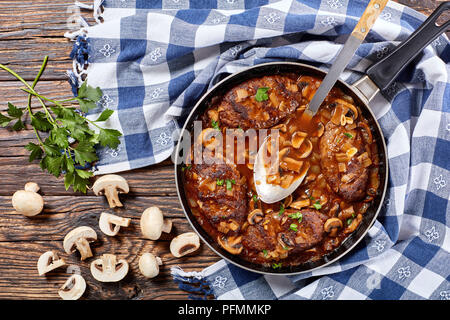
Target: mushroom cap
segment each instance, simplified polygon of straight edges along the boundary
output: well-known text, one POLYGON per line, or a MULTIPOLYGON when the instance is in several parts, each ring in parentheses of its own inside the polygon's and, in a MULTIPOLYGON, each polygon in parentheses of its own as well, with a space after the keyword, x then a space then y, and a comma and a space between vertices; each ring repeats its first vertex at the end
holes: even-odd
POLYGON ((99 227, 101 231, 105 234, 109 236, 116 236, 119 231, 121 226, 126 227, 128 227, 132 219, 120 217, 119 216, 103 212, 100 217, 99 222, 99 227))
POLYGON ((44 201, 41 195, 32 191, 20 190, 15 192, 12 198, 12 204, 14 208, 17 212, 22 214, 26 216, 34 216, 43 211, 44 201))
POLYGON ((75 245, 76 241, 80 239, 84 239, 90 242, 97 240, 97 235, 95 231, 90 227, 86 226, 82 226, 74 229, 67 234, 64 239, 63 243, 63 247, 66 253, 70 254, 76 250, 76 246, 75 245))
POLYGON ((26 191, 30 191, 35 192, 37 193, 40 189, 39 185, 37 183, 33 182, 29 182, 25 184, 24 189, 26 191))
POLYGON ((342 228, 343 226, 343 225, 342 221, 338 218, 331 218, 325 221, 324 228, 325 232, 329 233, 334 228, 342 228))
POLYGON ((116 282, 121 280, 127 275, 129 268, 128 262, 123 259, 117 260, 116 256, 112 254, 103 254, 101 258, 96 260, 92 262, 90 268, 92 276, 97 280, 101 282, 116 282))
POLYGON ((77 300, 84 294, 86 287, 86 283, 84 279, 81 275, 75 274, 70 277, 67 280, 63 285, 58 292, 59 296, 64 300, 77 300))
POLYGON ((172 224, 170 220, 165 220, 163 215, 161 211, 158 207, 148 207, 143 213, 141 217, 140 223, 141 231, 144 237, 151 240, 155 240, 159 239, 163 231, 169 233, 171 229, 172 224))
POLYGON ((52 251, 47 251, 40 256, 38 260, 37 267, 39 275, 41 276, 55 269, 65 265, 65 261, 61 258, 60 259, 58 255, 56 252, 52 251))
POLYGON ((122 177, 118 175, 113 174, 109 174, 101 177, 95 181, 92 188, 93 192, 97 195, 102 195, 104 190, 109 187, 109 188, 113 188, 118 190, 119 193, 128 193, 129 191, 129 186, 126 180, 122 177))
POLYGON ((178 257, 184 256, 197 250, 200 246, 200 241, 199 237, 196 233, 192 232, 189 232, 178 235, 177 237, 173 238, 170 244, 170 250, 173 256, 178 257))
POLYGON ((142 274, 143 275, 147 278, 152 278, 156 277, 159 273, 159 267, 162 263, 161 259, 159 257, 155 257, 152 253, 145 253, 140 257, 139 262, 139 269, 142 274))

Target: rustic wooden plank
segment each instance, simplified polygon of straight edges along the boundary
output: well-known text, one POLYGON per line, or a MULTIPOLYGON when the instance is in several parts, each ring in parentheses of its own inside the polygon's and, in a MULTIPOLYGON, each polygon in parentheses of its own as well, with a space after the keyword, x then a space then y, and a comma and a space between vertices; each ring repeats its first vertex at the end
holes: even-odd
POLYGON ((147 241, 122 237, 103 243, 101 247, 96 250, 95 256, 99 257, 104 253, 114 253, 119 259, 124 259, 130 264, 130 270, 128 274, 122 281, 115 283, 102 283, 95 280, 91 275, 89 267, 94 258, 81 262, 76 255, 68 255, 63 252, 59 242, 0 242, 0 299, 59 299, 57 291, 74 270, 79 270, 86 281, 88 287, 82 299, 187 299, 187 293, 180 290, 173 281, 169 271, 172 266, 179 266, 188 271, 199 271, 217 261, 218 257, 204 244, 198 251, 186 257, 176 258, 170 254, 167 241, 161 241, 154 243, 147 241), (35 267, 40 254, 49 250, 55 250, 64 258, 70 269, 64 267, 56 270, 45 276, 39 276, 35 267), (146 252, 152 252, 163 260, 159 276, 153 279, 146 279, 140 273, 138 267, 139 257, 146 252))
POLYGON ((104 197, 90 196, 77 197, 69 196, 43 196, 45 204, 43 212, 36 217, 26 217, 14 211, 11 202, 11 196, 4 197, 0 195, 0 242, 5 241, 62 241, 67 233, 78 226, 90 226, 96 231, 100 239, 99 243, 105 242, 112 238, 103 234, 97 225, 101 212, 107 212, 132 219, 130 227, 121 229, 119 236, 135 239, 142 239, 140 228, 140 218, 144 210, 151 206, 158 206, 167 218, 172 220, 174 230, 169 234, 163 233, 161 240, 169 240, 181 233, 193 231, 184 214, 177 197, 162 197, 120 196, 125 207, 110 209, 104 197))
MULTIPOLYGON (((33 181, 39 184, 43 195, 75 195, 82 196, 82 193, 74 193, 71 188, 67 192, 64 187, 63 178, 56 178, 41 170, 37 161, 32 163, 28 163, 27 156, 21 156, 19 157, 0 157, 0 176, 2 180, 0 191, 0 195, 11 195, 16 191, 23 188, 26 182, 33 181)), ((126 197, 131 197, 141 195, 176 195, 173 166, 166 162, 162 164, 120 173, 128 182, 130 187, 130 193, 126 197)), ((21 147, 8 149, 12 152, 14 150, 21 152, 21 147)), ((88 195, 93 195, 92 191, 88 191, 88 195)), ((0 148, 3 146, 0 141, 0 148)))
MULTIPOLYGON (((25 86, 19 81, 0 81, 0 96, 6 99, 0 102, 0 112, 7 110, 7 102, 11 102, 18 107, 25 108, 27 104, 28 98, 27 94, 19 89, 25 86)), ((34 89, 40 94, 51 99, 58 100, 68 99, 73 97, 70 85, 67 80, 62 80, 58 81, 40 81, 34 89)), ((37 99, 32 98, 32 109, 42 109, 37 99)), ((2 69, 1 73, 4 73, 2 69)))

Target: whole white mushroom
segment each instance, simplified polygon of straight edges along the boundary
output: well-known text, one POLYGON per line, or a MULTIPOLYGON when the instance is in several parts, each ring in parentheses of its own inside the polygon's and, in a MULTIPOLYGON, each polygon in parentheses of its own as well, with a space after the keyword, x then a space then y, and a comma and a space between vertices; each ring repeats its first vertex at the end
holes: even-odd
POLYGON ((145 253, 140 257, 139 262, 139 269, 142 274, 143 275, 147 278, 152 278, 156 277, 159 273, 159 266, 162 265, 162 261, 159 257, 155 257, 152 253, 145 253))
POLYGON ((24 190, 19 190, 15 192, 12 198, 12 204, 14 208, 17 212, 29 217, 37 215, 42 212, 44 205, 44 201, 41 195, 38 194, 39 188, 38 183, 30 182, 25 185, 24 190))

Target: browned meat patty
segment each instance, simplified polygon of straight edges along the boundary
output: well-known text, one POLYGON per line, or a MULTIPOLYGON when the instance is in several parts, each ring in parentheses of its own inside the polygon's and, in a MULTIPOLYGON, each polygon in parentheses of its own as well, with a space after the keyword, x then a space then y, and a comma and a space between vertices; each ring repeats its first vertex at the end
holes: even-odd
POLYGON ((274 238, 267 235, 262 225, 256 224, 258 225, 250 225, 246 230, 243 239, 243 246, 249 250, 253 250, 261 252, 261 251, 266 250, 270 251, 275 249, 276 243, 274 238))
POLYGON ((217 104, 218 119, 221 126, 232 128, 241 128, 245 130, 251 128, 257 129, 268 128, 277 124, 301 105, 302 101, 301 89, 297 85, 296 81, 286 76, 277 75, 273 75, 249 80, 235 87, 226 93, 225 95, 217 104), (257 101, 256 96, 258 88, 267 88, 265 100, 261 101, 257 101))
POLYGON ((316 245, 322 241, 325 233, 323 226, 328 217, 318 211, 311 209, 307 209, 297 210, 289 209, 285 211, 284 215, 289 217, 282 225, 282 232, 278 234, 278 238, 288 247, 292 248, 293 252, 306 250, 316 245), (298 217, 301 213, 301 218, 298 217))
POLYGON ((190 204, 200 211, 203 215, 212 225, 216 225, 222 221, 228 221, 231 219, 235 220, 241 226, 247 215, 247 202, 245 197, 247 188, 241 181, 241 177, 239 172, 233 165, 223 164, 192 164, 190 168, 185 171, 185 186, 187 194, 198 197, 190 200, 190 204))
POLYGON ((365 145, 361 133, 359 129, 352 130, 352 134, 350 138, 346 128, 342 126, 333 124, 330 120, 325 127, 324 133, 320 140, 319 147, 320 147, 321 165, 322 171, 330 187, 345 200, 352 202, 360 200, 365 196, 368 182, 368 169, 363 167, 360 161, 356 158, 365 151, 365 145), (336 159, 336 154, 344 152, 341 149, 344 143, 350 143, 357 151, 345 164, 345 171, 339 173, 339 165, 336 159))

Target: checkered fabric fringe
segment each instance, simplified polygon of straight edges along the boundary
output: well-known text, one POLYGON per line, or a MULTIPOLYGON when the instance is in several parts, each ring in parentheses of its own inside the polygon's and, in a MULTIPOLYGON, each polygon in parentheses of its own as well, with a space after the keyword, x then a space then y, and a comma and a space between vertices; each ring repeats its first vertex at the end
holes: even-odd
MULTIPOLYGON (((157 163, 169 157, 174 147, 174 135, 199 97, 215 83, 226 75, 259 63, 275 61, 298 61, 311 64, 327 70, 367 5, 368 0, 201 0, 95 0, 92 6, 82 6, 93 10, 97 24, 90 26, 80 18, 81 27, 65 34, 76 42, 72 54, 74 68, 68 73, 75 90, 84 81, 103 90, 104 96, 90 116, 94 118, 106 107, 117 111, 105 125, 123 132, 119 149, 99 148, 98 174, 123 171, 157 163)), ((390 170, 388 190, 379 218, 359 245, 339 261, 321 269, 296 276, 270 276, 251 273, 222 261, 196 274, 173 269, 174 279, 186 290, 194 288, 193 297, 203 298, 212 293, 217 299, 450 299, 450 204, 450 43, 445 35, 436 39, 423 53, 385 92, 377 95, 370 105, 380 124, 387 142, 390 170)), ((372 63, 384 57, 392 48, 411 34, 426 17, 413 10, 390 1, 341 77, 348 83, 356 81, 372 63)))

